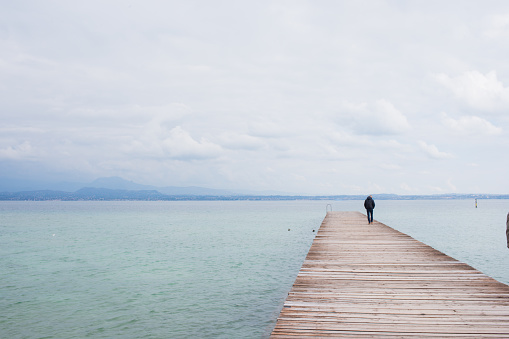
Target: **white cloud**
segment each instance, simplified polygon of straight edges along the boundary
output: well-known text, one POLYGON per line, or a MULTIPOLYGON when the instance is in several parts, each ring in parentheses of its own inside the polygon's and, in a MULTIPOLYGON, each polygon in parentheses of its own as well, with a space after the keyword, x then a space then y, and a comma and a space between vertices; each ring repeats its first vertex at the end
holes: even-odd
POLYGON ((189 133, 180 126, 177 126, 168 131, 165 126, 159 125, 152 125, 151 128, 147 128, 141 136, 136 138, 125 150, 127 153, 143 158, 150 158, 171 159, 188 161, 195 160, 201 160, 217 158, 222 153, 222 149, 219 145, 215 144, 203 137, 196 141, 189 133))
POLYGON ((405 115, 398 110, 392 103, 383 99, 370 104, 364 103, 359 104, 347 102, 343 102, 340 109, 341 111, 336 118, 338 124, 346 124, 351 126, 356 133, 379 135, 383 135, 400 134, 410 130, 410 125, 405 115))
POLYGON ((219 156, 221 152, 221 147, 211 142, 204 138, 202 138, 198 141, 192 138, 189 133, 179 126, 177 126, 170 131, 169 136, 162 141, 163 149, 166 155, 172 158, 182 160, 199 160, 215 158, 219 156))
POLYGON ((437 81, 453 92, 456 97, 467 105, 475 109, 491 111, 495 111, 503 109, 509 109, 509 87, 504 87, 504 84, 498 80, 496 72, 494 71, 489 72, 485 75, 477 71, 470 71, 456 77, 451 77, 445 74, 438 74, 436 77, 437 81))
POLYGON ((266 138, 278 138, 285 137, 293 135, 300 133, 299 132, 290 128, 291 121, 287 122, 280 118, 278 114, 274 113, 267 117, 260 117, 252 120, 256 120, 249 123, 249 134, 255 137, 266 138))
POLYGON ((450 191, 455 192, 457 191, 457 187, 452 183, 452 179, 449 179, 447 182, 447 186, 450 191))
POLYGON ((266 146, 265 142, 259 138, 245 134, 243 134, 232 132, 224 132, 217 138, 217 142, 223 147, 234 150, 244 150, 253 151, 258 150, 266 146))
POLYGON ((26 141, 22 143, 17 145, 5 147, 5 148, 0 149, 0 159, 13 159, 17 160, 22 159, 26 159, 32 156, 33 154, 33 148, 30 143, 31 142, 26 141))
POLYGON ((386 170, 391 171, 401 170, 401 166, 396 164, 388 163, 383 163, 379 165, 379 167, 386 170))
POLYGON ((456 185, 453 184, 451 179, 449 179, 441 186, 431 186, 430 184, 429 188, 432 192, 440 194, 441 193, 447 193, 456 192, 458 191, 456 185))
POLYGON ((0 4, 0 118, 0 172, 17 174, 16 167, 22 160, 35 178, 43 166, 65 177, 80 172, 89 176, 126 174, 126 179, 145 178, 158 185, 199 185, 250 189, 265 188, 300 193, 325 191, 355 193, 376 190, 428 193, 431 186, 443 186, 444 178, 452 177, 458 191, 471 191, 472 182, 450 173, 465 173, 463 177, 484 176, 482 191, 509 191, 509 183, 504 184, 506 161, 490 154, 504 154, 508 144, 509 78, 508 1, 471 2, 459 12, 457 2, 368 1, 371 11, 366 11, 366 4, 353 1, 218 1, 153 1, 121 5, 94 0, 72 3, 27 1, 0 4), (457 141, 451 135, 495 136, 457 141), (428 159, 452 159, 437 163, 428 159), (290 173, 306 178, 297 181, 290 173), (482 165, 474 167, 464 165, 473 162, 482 165), (449 117, 439 114, 447 110, 449 117))
POLYGON ((419 141, 417 142, 421 150, 430 157, 436 159, 443 159, 452 158, 452 154, 444 152, 439 151, 437 147, 434 145, 429 145, 425 142, 423 141, 419 141))
POLYGON ((484 33, 485 36, 491 39, 509 38, 509 14, 496 14, 498 15, 491 16, 488 20, 487 28, 485 28, 484 33))
POLYGON ((96 121, 116 121, 116 120, 133 122, 140 121, 146 121, 151 119, 155 122, 161 123, 163 121, 178 121, 185 117, 190 115, 192 111, 190 107, 180 103, 157 105, 137 105, 119 106, 104 108, 100 107, 86 106, 68 109, 66 114, 81 119, 96 121))
POLYGON ((464 116, 458 119, 454 119, 444 116, 443 123, 448 127, 457 134, 469 136, 487 136, 498 135, 502 133, 502 128, 494 126, 493 124, 486 120, 482 118, 475 116, 464 116))
POLYGON ((406 192, 411 192, 413 190, 408 184, 404 183, 402 183, 401 185, 400 183, 400 188, 406 192))

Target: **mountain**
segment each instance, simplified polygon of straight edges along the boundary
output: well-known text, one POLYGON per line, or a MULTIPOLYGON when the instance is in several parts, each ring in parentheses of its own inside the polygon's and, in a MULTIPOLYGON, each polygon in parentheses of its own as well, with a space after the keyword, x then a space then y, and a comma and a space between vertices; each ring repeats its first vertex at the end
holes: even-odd
MULTIPOLYGON (((73 192, 45 190, 16 192, 0 192, 0 201, 38 201, 51 200, 74 201, 83 201, 87 200, 100 201, 104 200, 109 201, 127 200, 134 201, 170 201, 193 200, 263 200, 267 201, 286 200, 357 200, 361 201, 366 197, 357 195, 317 196, 306 196, 264 195, 233 195, 229 196, 209 195, 169 195, 161 193, 155 190, 130 190, 99 188, 86 187, 73 192)), ((375 196, 377 200, 418 200, 427 199, 440 200, 463 199, 509 199, 509 195, 462 194, 421 196, 401 196, 390 194, 383 194, 375 196)))
POLYGON ((170 195, 190 195, 213 196, 223 196, 242 195, 237 192, 229 191, 230 190, 212 189, 192 186, 188 187, 184 187, 166 186, 167 187, 158 188, 159 192, 170 195))
POLYGON ((73 193, 71 193, 71 197, 77 200, 168 200, 169 197, 155 190, 131 190, 117 189, 95 188, 88 188, 83 188, 73 193))
POLYGON ((185 187, 173 186, 168 186, 160 187, 140 184, 118 177, 103 177, 95 180, 89 183, 69 182, 52 182, 5 178, 0 178, 0 192, 56 191, 69 192, 75 192, 83 188, 90 188, 116 190, 147 191, 156 191, 166 195, 199 196, 229 196, 252 195, 288 195, 287 193, 277 192, 264 192, 216 189, 192 186, 185 187))
POLYGON ((93 188, 83 188, 73 192, 56 191, 46 190, 15 192, 0 192, 0 200, 10 200, 14 201, 25 200, 33 200, 37 201, 52 200, 74 201, 79 200, 142 200, 146 201, 157 200, 178 200, 176 198, 166 195, 154 190, 125 190, 115 189, 93 188))
POLYGON ((213 189, 193 186, 185 187, 170 186, 160 187, 138 184, 131 181, 128 181, 119 177, 105 177, 97 179, 88 185, 87 187, 114 189, 135 190, 154 190, 167 195, 191 195, 206 196, 210 195, 215 196, 222 196, 239 195, 240 193, 232 191, 219 189, 213 189))
MULTIPOLYGON (((238 191, 206 188, 193 186, 185 187, 170 186, 160 187, 140 184, 117 177, 99 178, 89 183, 57 182, 59 183, 29 181, 17 179, 0 178, 0 200, 363 200, 365 195, 339 195, 317 196, 298 195, 279 192, 243 191, 238 191)), ((444 200, 453 199, 509 199, 509 195, 499 194, 452 194, 430 195, 414 195, 376 194, 375 200, 407 200, 440 199, 444 200)))
POLYGON ((90 183, 86 185, 86 187, 101 188, 113 189, 128 190, 157 190, 157 188, 153 186, 139 184, 134 182, 123 179, 119 177, 102 177, 104 178, 99 178, 90 183))

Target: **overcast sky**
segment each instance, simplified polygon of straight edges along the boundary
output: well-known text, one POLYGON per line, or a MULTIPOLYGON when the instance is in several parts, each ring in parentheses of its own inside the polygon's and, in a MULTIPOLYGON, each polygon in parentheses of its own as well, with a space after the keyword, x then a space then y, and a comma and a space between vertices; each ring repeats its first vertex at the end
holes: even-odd
POLYGON ((0 1, 0 177, 54 180, 88 181, 107 176, 117 176, 143 184, 280 191, 307 194, 372 194, 509 193, 509 1, 296 1, 149 1, 0 1))

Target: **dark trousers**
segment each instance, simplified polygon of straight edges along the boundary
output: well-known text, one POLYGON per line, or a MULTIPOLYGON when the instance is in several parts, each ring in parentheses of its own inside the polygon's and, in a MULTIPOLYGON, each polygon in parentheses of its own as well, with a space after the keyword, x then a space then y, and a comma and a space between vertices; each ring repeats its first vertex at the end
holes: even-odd
POLYGON ((370 223, 373 222, 373 209, 366 209, 367 213, 368 222, 370 223))

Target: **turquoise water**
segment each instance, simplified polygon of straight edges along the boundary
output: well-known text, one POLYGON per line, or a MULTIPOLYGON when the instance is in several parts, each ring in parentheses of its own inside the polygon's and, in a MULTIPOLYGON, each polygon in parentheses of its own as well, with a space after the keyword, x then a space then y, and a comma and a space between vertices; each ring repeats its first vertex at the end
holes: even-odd
MULTIPOLYGON (((217 201, 213 202, 0 202, 0 337, 14 338, 264 338, 270 334, 283 303, 306 255, 329 204, 336 210, 362 210, 362 201, 217 201)), ((475 209, 473 201, 455 200, 451 201, 376 201, 375 218, 471 265, 505 283, 509 283, 509 270, 506 264, 509 254, 505 241, 505 223, 509 200, 482 200, 475 209)))
POLYGON ((421 201, 377 201, 375 212, 376 219, 429 245, 463 262, 504 283, 509 284, 509 252, 505 235, 507 215, 509 211, 509 200, 492 200, 478 200, 477 209, 473 200, 457 200, 443 201, 437 200, 421 201))

